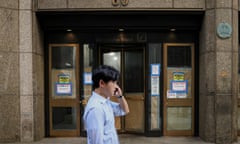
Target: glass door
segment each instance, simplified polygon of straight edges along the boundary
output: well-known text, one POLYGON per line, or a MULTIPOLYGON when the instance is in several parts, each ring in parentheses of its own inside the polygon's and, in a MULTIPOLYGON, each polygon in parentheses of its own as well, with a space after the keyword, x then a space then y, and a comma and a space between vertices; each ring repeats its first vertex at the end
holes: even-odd
POLYGON ((79 49, 77 44, 50 44, 49 47, 49 110, 50 136, 80 136, 80 117, 79 100, 78 81, 79 83, 78 76, 79 65, 78 51, 79 49))
POLYGON ((144 89, 145 85, 144 84, 145 80, 144 75, 144 47, 141 45, 134 45, 130 46, 127 45, 123 47, 115 46, 101 47, 101 51, 103 61, 101 62, 104 64, 113 66, 121 72, 120 82, 119 82, 122 89, 124 95, 129 105, 130 111, 128 115, 123 118, 117 117, 116 120, 116 125, 117 130, 122 132, 126 131, 131 132, 144 132, 144 123, 145 111, 144 107, 145 93, 144 89))
POLYGON ((166 43, 164 46, 164 135, 175 136, 192 136, 194 133, 194 75, 194 45, 190 43, 184 44, 174 43, 176 44, 170 43, 166 43))

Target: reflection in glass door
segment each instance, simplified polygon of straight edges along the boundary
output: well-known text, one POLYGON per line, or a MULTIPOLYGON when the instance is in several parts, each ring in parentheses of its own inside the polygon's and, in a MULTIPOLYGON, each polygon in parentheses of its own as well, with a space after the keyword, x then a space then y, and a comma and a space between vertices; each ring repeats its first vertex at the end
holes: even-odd
POLYGON ((164 44, 164 75, 165 73, 164 80, 164 135, 176 135, 184 136, 182 135, 191 136, 194 134, 194 75, 194 48, 193 44, 171 44, 167 43, 169 44, 164 44))
MULTIPOLYGON (((104 52, 103 53, 103 64, 108 65, 109 65, 115 68, 119 71, 121 72, 121 51, 117 51, 113 52, 112 51, 108 52, 106 51, 104 52)), ((121 117, 115 117, 115 126, 118 131, 122 131, 121 125, 122 127, 121 121, 121 117)), ((114 101, 117 102, 117 99, 113 97, 110 99, 114 101)))
POLYGON ((138 46, 134 45, 135 46, 116 47, 112 46, 113 47, 101 47, 102 54, 103 60, 103 64, 110 65, 114 67, 120 71, 121 72, 120 83, 119 81, 121 88, 122 86, 123 94, 128 102, 129 106, 131 112, 126 116, 123 118, 117 117, 116 120, 116 124, 115 122, 116 127, 119 131, 140 132, 144 132, 144 76, 144 49, 142 45, 138 46))
POLYGON ((79 136, 80 131, 79 124, 80 119, 79 114, 80 114, 79 109, 79 101, 78 80, 78 44, 50 44, 49 47, 49 110, 50 136, 79 136))

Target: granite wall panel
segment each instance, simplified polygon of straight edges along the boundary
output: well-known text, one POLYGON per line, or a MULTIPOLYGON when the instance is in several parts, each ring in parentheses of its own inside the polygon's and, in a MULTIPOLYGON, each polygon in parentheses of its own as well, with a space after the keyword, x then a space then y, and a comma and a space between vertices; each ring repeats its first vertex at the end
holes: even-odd
POLYGON ((34 0, 19 0, 19 9, 22 10, 32 10, 32 1, 36 1, 34 0))
POLYGON ((35 13, 32 13, 32 35, 34 36, 32 40, 33 42, 33 49, 32 47, 33 55, 33 72, 32 70, 33 76, 33 98, 34 108, 33 112, 34 120, 34 131, 33 129, 34 135, 34 141, 37 141, 45 137, 45 112, 44 95, 45 97, 44 88, 44 41, 43 32, 37 19, 35 13))
POLYGON ((37 5, 38 9, 60 9, 65 8, 66 10, 67 6, 67 0, 38 0, 37 5))
MULTIPOLYGON (((214 73, 216 69, 216 54, 213 52, 208 52, 200 55, 200 63, 199 67, 200 71, 199 80, 200 78, 199 85, 199 106, 201 106, 201 108, 199 108, 199 136, 205 140, 206 141, 210 142, 214 142, 215 140, 215 95, 216 83, 215 85, 216 78, 215 73, 214 73)), ((204 48, 202 46, 208 46, 203 44, 200 48, 204 48)))
POLYGON ((133 8, 142 9, 148 8, 151 9, 155 9, 155 8, 159 9, 163 8, 161 9, 171 8, 169 9, 173 8, 173 0, 129 0, 129 4, 126 6, 121 6, 121 8, 128 8, 135 9, 133 8))
POLYGON ((216 83, 215 85, 216 77, 216 73, 215 75, 216 67, 216 62, 215 43, 215 29, 214 25, 215 11, 213 10, 207 10, 204 17, 201 31, 200 32, 200 48, 199 63, 200 61, 199 68, 199 80, 200 78, 199 85, 199 106, 201 106, 201 108, 199 108, 199 136, 206 141, 211 142, 215 142, 215 132, 216 134, 215 127, 216 127, 215 122, 215 95, 216 83))
POLYGON ((34 140, 38 140, 43 138, 45 135, 45 127, 44 123, 45 119, 44 102, 44 59, 42 55, 34 54, 33 55, 33 101, 34 105, 33 109, 34 123, 34 140))
POLYGON ((236 6, 239 8, 237 8, 240 12, 240 0, 234 0, 238 2, 233 3, 238 5, 236 6))
MULTIPOLYGON (((233 122, 233 127, 238 128, 239 130, 238 124, 239 123, 237 123, 239 119, 237 118, 239 117, 238 112, 238 98, 239 84, 239 80, 237 80, 239 76, 239 40, 239 32, 238 34, 239 28, 239 18, 238 20, 239 13, 237 7, 236 9, 236 5, 238 1, 239 0, 233 0, 233 8, 234 6, 233 12, 232 29, 233 27, 232 42, 233 40, 232 47, 233 47, 232 49, 233 53, 232 58, 232 65, 233 71, 235 74, 233 73, 232 77, 233 81, 232 80, 233 99, 236 101, 233 101, 233 118, 232 116, 233 122)), ((238 136, 238 132, 233 130, 232 139, 236 139, 238 136)))
POLYGON ((232 42, 233 48, 232 46, 232 51, 237 52, 239 51, 239 41, 238 43, 239 39, 239 33, 237 32, 239 29, 239 21, 238 17, 239 15, 239 11, 235 9, 233 9, 232 14, 233 17, 232 22, 232 31, 233 31, 232 35, 232 39, 233 43, 232 42))
POLYGON ((232 92, 231 86, 232 88, 232 52, 222 51, 223 52, 218 51, 217 53, 216 51, 216 68, 215 73, 217 78, 216 81, 216 94, 228 94, 232 93, 231 90, 232 92))
POLYGON ((14 9, 18 9, 19 5, 19 4, 18 0, 1 0, 0 5, 1 8, 14 9))
POLYGON ((215 96, 215 107, 216 125, 216 141, 215 139, 216 144, 228 144, 232 143, 235 138, 233 140, 232 133, 233 135, 232 122, 232 106, 233 108, 232 101, 232 94, 226 94, 220 93, 215 96))
POLYGON ((0 84, 0 121, 1 119, 0 126, 0 142, 10 142, 19 141, 20 137, 20 114, 19 83, 19 59, 18 50, 19 50, 18 33, 19 29, 18 24, 18 1, 14 0, 10 0, 6 1, 1 1, 0 6, 0 25, 1 29, 0 34, 0 66, 1 68, 0 73, 1 77, 0 78, 1 83, 0 84))
MULTIPOLYGON (((32 49, 33 45, 32 41, 33 37, 32 32, 32 13, 31 9, 20 9, 19 12, 19 53, 20 57, 19 60, 20 66, 19 64, 20 74, 20 124, 20 128, 21 134, 20 141, 23 142, 29 142, 34 141, 34 115, 33 110, 34 112, 33 99, 33 56, 32 49)), ((26 4, 32 3, 32 0, 27 0, 26 4)), ((19 5, 24 5, 24 3, 23 3, 19 5)), ((25 6, 20 6, 23 7, 25 6)))
POLYGON ((216 8, 232 8, 233 4, 232 6, 234 0, 217 0, 215 2, 216 4, 216 8))
POLYGON ((90 0, 92 1, 86 0, 80 0, 82 1, 76 0, 50 0, 52 1, 46 0, 38 0, 38 6, 37 6, 39 10, 49 10, 53 9, 66 10, 72 11, 73 9, 75 10, 88 9, 100 9, 98 10, 105 9, 155 9, 159 10, 164 9, 192 9, 205 9, 205 0, 197 0, 199 1, 193 0, 129 0, 127 4, 121 2, 121 0, 117 0, 116 3, 118 4, 114 5, 113 5, 111 0, 90 0))
POLYGON ((32 35, 34 36, 33 39, 33 50, 32 48, 33 53, 35 53, 39 55, 44 56, 44 34, 43 30, 42 30, 39 22, 37 18, 35 13, 32 13, 32 17, 33 19, 32 24, 32 28, 33 32, 32 35))
POLYGON ((2 94, 0 91, 0 121, 1 119, 0 126, 0 143, 3 142, 12 142, 19 141, 20 139, 20 110, 19 105, 20 101, 19 96, 18 94, 2 94))
POLYGON ((0 88, 0 94, 5 95, 11 95, 15 94, 18 95, 19 93, 19 57, 17 53, 7 52, 0 52, 0 65, 1 69, 0 74, 1 74, 0 81, 1 79, 0 88))
POLYGON ((238 0, 232 0, 232 8, 236 10, 238 10, 238 0))
POLYGON ((45 107, 44 102, 44 95, 34 95, 34 116, 33 114, 34 118, 34 141, 37 141, 43 139, 45 136, 45 116, 44 105, 45 107))
POLYGON ((18 36, 19 31, 18 24, 19 26, 18 19, 19 14, 17 10, 2 8, 0 8, 0 25, 1 29, 0 34, 0 51, 5 52, 18 52, 19 49, 18 36))
POLYGON ((75 9, 84 9, 97 8, 101 9, 102 7, 102 9, 106 8, 104 9, 109 8, 116 8, 120 6, 118 5, 119 6, 114 6, 112 5, 112 1, 110 0, 90 0, 92 1, 86 0, 80 0, 82 1, 76 0, 68 0, 68 8, 70 9, 74 8, 75 9))
POLYGON ((209 10, 205 12, 204 20, 203 20, 200 39, 201 42, 200 43, 201 46, 200 51, 201 55, 203 53, 209 52, 213 52, 214 51, 216 47, 215 46, 215 42, 214 44, 215 39, 216 39, 214 35, 216 32, 216 30, 213 24, 215 24, 215 19, 214 21, 215 15, 215 11, 213 10, 209 10), (208 29, 207 31, 204 29, 208 29))
POLYGON ((205 9, 205 0, 196 0, 198 1, 194 0, 174 0, 173 5, 173 9, 175 8, 179 9, 177 8, 181 8, 196 9, 205 9))
POLYGON ((32 37, 33 39, 32 30, 32 12, 29 10, 20 10, 19 13, 19 19, 20 17, 19 25, 20 29, 19 30, 19 36, 20 38, 19 40, 20 44, 19 42, 20 48, 20 52, 32 52, 32 37))
POLYGON ((33 66, 32 61, 32 53, 20 53, 20 68, 21 66, 20 73, 20 82, 21 80, 20 91, 21 95, 32 95, 33 93, 33 81, 32 76, 33 78, 32 74, 33 75, 32 71, 33 67, 31 66, 33 66))

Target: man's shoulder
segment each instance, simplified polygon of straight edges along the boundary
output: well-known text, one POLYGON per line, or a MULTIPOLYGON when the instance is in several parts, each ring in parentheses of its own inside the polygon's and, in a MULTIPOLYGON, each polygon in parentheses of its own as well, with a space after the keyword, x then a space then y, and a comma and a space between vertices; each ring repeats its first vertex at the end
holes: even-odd
POLYGON ((94 108, 102 107, 103 102, 101 100, 94 98, 90 98, 87 104, 87 107, 91 109, 94 108))
POLYGON ((89 98, 89 103, 99 104, 103 104, 106 103, 107 100, 104 98, 98 95, 94 94, 89 98))
POLYGON ((90 113, 95 113, 99 114, 105 111, 104 110, 104 109, 102 105, 101 101, 100 101, 96 99, 89 99, 89 100, 86 107, 84 114, 84 118, 85 117, 90 113))

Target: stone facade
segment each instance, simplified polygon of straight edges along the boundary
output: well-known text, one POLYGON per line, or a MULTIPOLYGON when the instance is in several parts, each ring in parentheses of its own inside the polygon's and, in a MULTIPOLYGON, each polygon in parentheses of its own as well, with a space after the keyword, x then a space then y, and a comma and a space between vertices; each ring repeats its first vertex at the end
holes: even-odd
POLYGON ((19 73, 19 27, 18 28, 19 23, 18 19, 19 15, 18 7, 19 7, 18 3, 14 2, 14 0, 10 0, 0 4, 0 24, 1 28, 0 37, 0 64, 1 68, 0 75, 1 73, 0 96, 0 117, 1 121, 0 126, 0 139, 3 141, 13 141, 20 140, 20 100, 19 91, 20 89, 19 84, 20 80, 19 73))
POLYGON ((207 1, 206 6, 206 11, 202 27, 200 38, 200 89, 199 87, 200 95, 200 112, 199 121, 200 137, 207 141, 219 143, 230 143, 236 141, 237 135, 237 125, 236 121, 237 104, 238 84, 236 80, 238 79, 237 65, 238 63, 238 20, 234 19, 238 16, 238 10, 236 7, 237 0, 227 1, 216 1, 207 1), (232 25, 233 31, 232 37, 225 39, 220 38, 216 34, 216 29, 219 23, 223 23, 221 22, 226 22, 232 25))
POLYGON ((7 0, 0 3, 0 23, 1 27, 0 38, 0 53, 1 79, 2 83, 0 85, 0 117, 1 121, 0 128, 0 142, 17 141, 34 141, 43 138, 44 134, 44 87, 43 83, 44 77, 44 69, 43 44, 41 31, 38 25, 34 11, 33 6, 35 2, 31 0, 7 0))
POLYGON ((111 0, 13 0, 6 0, 0 3, 0 24, 1 28, 0 37, 0 64, 1 68, 0 99, 0 142, 15 141, 20 141, 25 142, 36 141, 43 138, 45 133, 44 116, 44 48, 43 33, 36 18, 35 11, 46 11, 50 10, 63 11, 98 10, 157 10, 162 11, 166 10, 170 11, 173 10, 186 11, 190 10, 197 11, 205 11, 205 14, 202 25, 199 42, 200 46, 199 61, 200 68, 199 75, 200 82, 199 87, 199 135, 203 140, 220 144, 224 144, 231 143, 237 140, 237 116, 238 75, 238 15, 240 8, 238 0, 140 0, 129 0, 128 6, 121 4, 120 0, 113 6, 111 0), (232 26, 233 32, 230 38, 225 39, 219 38, 216 34, 216 28, 220 22, 227 22, 232 26))

